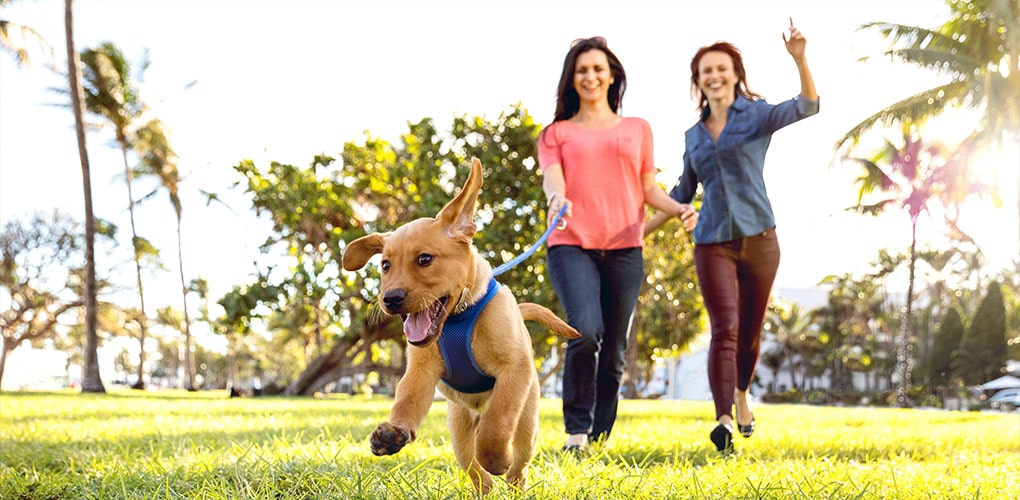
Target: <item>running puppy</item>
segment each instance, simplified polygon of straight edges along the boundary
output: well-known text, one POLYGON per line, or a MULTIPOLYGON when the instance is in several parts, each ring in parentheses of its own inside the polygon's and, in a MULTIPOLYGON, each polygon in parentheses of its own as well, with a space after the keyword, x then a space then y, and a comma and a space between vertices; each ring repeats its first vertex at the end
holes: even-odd
POLYGON ((576 338, 580 334, 543 306, 529 303, 517 304, 510 290, 494 281, 491 265, 481 258, 472 243, 476 228, 473 218, 483 176, 480 161, 475 157, 465 187, 433 218, 419 218, 391 232, 366 235, 349 243, 342 257, 343 268, 349 271, 361 269, 373 255, 382 252, 380 302, 384 313, 402 316, 404 333, 409 345, 406 371, 398 384, 388 422, 381 423, 370 436, 373 454, 392 455, 416 438, 416 431, 430 408, 436 385, 449 401, 448 418, 451 440, 460 467, 468 472, 476 489, 485 495, 492 488, 492 476, 506 474, 507 482, 523 490, 537 438, 539 386, 531 340, 524 320, 535 320, 564 338, 576 338))

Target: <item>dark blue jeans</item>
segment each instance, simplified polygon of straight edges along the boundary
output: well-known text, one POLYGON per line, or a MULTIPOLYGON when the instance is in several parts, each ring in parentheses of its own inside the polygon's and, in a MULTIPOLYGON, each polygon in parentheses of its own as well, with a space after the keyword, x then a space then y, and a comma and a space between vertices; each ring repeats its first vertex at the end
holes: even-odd
POLYGON ((547 253, 548 269, 553 288, 566 312, 568 323, 580 332, 581 337, 569 340, 566 351, 563 384, 563 413, 566 433, 571 434, 587 434, 593 439, 604 439, 609 436, 616 418, 621 380, 624 368, 624 356, 632 317, 644 276, 644 263, 641 247, 616 250, 587 250, 576 246, 558 245, 549 248, 547 253))

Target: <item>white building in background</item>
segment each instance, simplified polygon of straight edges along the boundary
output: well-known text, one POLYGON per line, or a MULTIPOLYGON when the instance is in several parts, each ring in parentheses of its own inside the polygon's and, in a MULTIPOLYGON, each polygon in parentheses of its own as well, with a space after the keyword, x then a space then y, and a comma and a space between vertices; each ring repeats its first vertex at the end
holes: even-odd
POLYGON ((63 388, 75 383, 80 384, 80 367, 76 366, 71 367, 72 373, 68 373, 67 363, 68 355, 60 351, 44 349, 35 349, 26 343, 11 351, 6 362, 1 390, 8 391, 39 390, 53 390, 63 388))

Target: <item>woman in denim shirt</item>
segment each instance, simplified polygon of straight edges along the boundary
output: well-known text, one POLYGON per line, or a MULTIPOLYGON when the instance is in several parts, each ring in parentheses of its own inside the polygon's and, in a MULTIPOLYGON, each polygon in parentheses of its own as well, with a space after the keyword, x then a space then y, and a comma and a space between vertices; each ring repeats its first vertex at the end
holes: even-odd
MULTIPOLYGON (((734 423, 744 437, 751 437, 755 422, 746 398, 759 356, 761 329, 779 262, 780 250, 775 231, 775 219, 763 179, 764 160, 773 133, 783 127, 817 113, 819 108, 818 97, 805 55, 806 40, 790 19, 789 36, 783 34, 784 43, 798 70, 802 90, 798 97, 773 105, 748 89, 741 52, 730 43, 720 42, 699 49, 691 63, 692 95, 698 99, 702 119, 685 133, 684 170, 670 196, 682 203, 691 203, 699 183, 704 194, 698 223, 694 231, 695 263, 701 294, 710 319, 711 335, 708 362, 708 378, 714 401, 717 424, 709 437, 720 452, 731 453, 734 423), (736 419, 730 411, 736 405, 736 419)), ((645 234, 652 232, 669 218, 668 214, 658 213, 646 223, 645 234)))

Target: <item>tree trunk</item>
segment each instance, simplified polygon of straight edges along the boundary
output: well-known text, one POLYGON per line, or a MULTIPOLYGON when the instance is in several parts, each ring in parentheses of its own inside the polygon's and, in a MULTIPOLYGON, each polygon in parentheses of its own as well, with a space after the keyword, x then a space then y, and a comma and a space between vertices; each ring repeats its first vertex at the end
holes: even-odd
POLYGON ((795 353, 791 349, 783 348, 786 353, 786 359, 788 364, 790 379, 791 389, 799 389, 799 386, 796 381, 796 368, 794 359, 795 353))
POLYGON ((913 367, 913 357, 911 341, 913 328, 912 319, 912 302, 915 282, 917 217, 912 216, 912 237, 910 249, 908 287, 905 303, 904 312, 896 342, 896 367, 898 372, 897 397, 897 405, 906 408, 911 406, 907 393, 911 386, 911 374, 913 367))
POLYGON ((192 347, 192 338, 190 330, 190 319, 187 302, 187 285, 185 281, 183 270, 181 227, 181 214, 178 208, 177 215, 177 228, 179 273, 182 290, 184 322, 185 345, 184 352, 185 388, 189 391, 194 391, 198 389, 195 386, 196 373, 192 347))
POLYGON ((142 349, 139 354, 138 371, 138 380, 132 388, 137 389, 146 389, 143 381, 145 361, 145 340, 148 328, 148 321, 145 312, 145 289, 142 285, 142 256, 139 251, 138 231, 135 222, 135 195, 132 181, 134 177, 130 165, 127 161, 127 151, 130 147, 125 136, 121 130, 117 130, 117 141, 120 145, 120 155, 124 165, 124 181, 127 185, 127 215, 131 221, 131 243, 135 258, 135 280, 138 287, 138 296, 139 308, 141 312, 138 324, 141 331, 141 337, 142 349))
MULTIPOLYGON (((561 371, 565 363, 565 356, 561 356, 557 350, 557 354, 556 358, 557 362, 551 369, 544 373, 539 373, 539 386, 540 388, 544 387, 550 378, 561 371)), ((551 350, 550 355, 553 354, 551 350)))
POLYGON ((85 318, 86 342, 82 383, 82 392, 99 393, 106 393, 102 382, 98 362, 97 303, 97 287, 96 283, 94 242, 96 229, 93 212, 89 161, 87 153, 83 111, 84 92, 80 82, 81 74, 79 57, 76 51, 73 36, 73 0, 65 0, 65 25, 66 47, 68 58, 68 74, 73 113, 74 113, 76 133, 83 178, 85 209, 86 239, 85 318))
POLYGON ((285 391, 285 395, 311 395, 336 379, 330 379, 330 372, 344 366, 347 352, 354 344, 339 341, 328 353, 312 361, 306 369, 295 381, 291 383, 285 391))
POLYGON ((227 388, 230 389, 237 387, 238 370, 237 365, 237 357, 236 353, 238 349, 237 346, 238 341, 235 338, 236 334, 227 334, 228 343, 227 348, 227 388))
POLYGON ((144 374, 144 364, 146 359, 145 352, 145 328, 141 326, 141 332, 139 340, 140 346, 139 364, 138 366, 137 381, 132 385, 132 389, 137 389, 141 390, 145 389, 144 374))
POLYGON ((0 342, 2 342, 2 346, 0 346, 0 391, 2 391, 2 382, 5 369, 6 361, 10 352, 13 350, 14 346, 12 344, 9 348, 10 341, 5 338, 0 338, 0 342))

